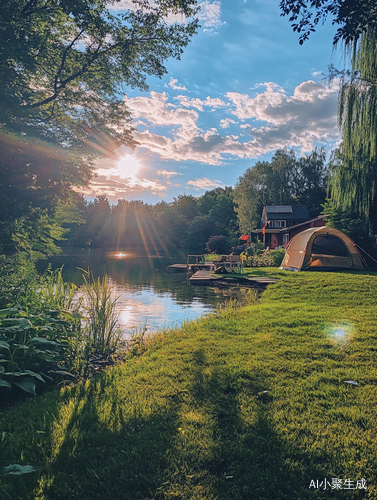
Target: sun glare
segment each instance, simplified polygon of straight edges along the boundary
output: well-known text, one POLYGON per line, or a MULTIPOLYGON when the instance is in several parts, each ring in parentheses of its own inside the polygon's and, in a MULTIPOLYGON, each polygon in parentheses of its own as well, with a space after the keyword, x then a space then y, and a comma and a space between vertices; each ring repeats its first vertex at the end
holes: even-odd
POLYGON ((120 177, 125 179, 128 178, 135 180, 136 176, 142 165, 138 159, 132 155, 124 155, 121 159, 117 161, 117 168, 119 172, 120 177))
POLYGON ((326 335, 330 342, 338 346, 344 345, 350 341, 354 330, 354 325, 348 322, 344 322, 344 323, 328 325, 326 329, 326 335))

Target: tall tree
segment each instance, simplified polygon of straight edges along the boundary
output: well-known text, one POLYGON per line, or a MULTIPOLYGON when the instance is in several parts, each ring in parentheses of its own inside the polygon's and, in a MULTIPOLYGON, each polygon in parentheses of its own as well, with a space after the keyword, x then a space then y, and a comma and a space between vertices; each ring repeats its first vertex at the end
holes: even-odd
POLYGON ((63 0, 3 0, 0 11, 0 145, 2 153, 0 160, 1 193, 0 202, 0 247, 9 244, 12 229, 20 216, 24 218, 35 209, 47 210, 49 218, 53 217, 57 200, 66 198, 72 186, 86 184, 91 176, 95 159, 101 156, 114 158, 118 147, 124 145, 134 148, 130 113, 122 94, 131 86, 147 90, 146 77, 150 75, 161 77, 166 71, 164 64, 169 57, 179 58, 197 27, 196 0, 133 0, 134 7, 120 11, 112 10, 113 1, 97 0, 83 1, 63 0), (171 14, 182 14, 187 20, 183 23, 171 23, 171 14))
POLYGON ((234 195, 235 209, 238 215, 241 231, 247 233, 259 226, 262 212, 263 205, 285 205, 296 204, 308 206, 309 214, 313 217, 320 213, 322 204, 326 197, 326 190, 327 168, 325 163, 326 153, 324 149, 316 149, 310 154, 297 159, 293 150, 277 150, 270 162, 257 162, 253 168, 249 168, 237 182, 234 195))
POLYGON ((3 0, 0 11, 0 72, 2 76, 2 84, 0 90, 0 122, 10 130, 31 134, 35 126, 48 139, 71 146, 80 146, 83 150, 98 151, 112 149, 113 145, 132 144, 129 111, 122 96, 129 86, 147 90, 146 75, 161 77, 167 71, 163 63, 170 57, 179 58, 197 27, 197 20, 193 18, 196 1, 180 0, 133 0, 134 7, 116 15, 111 9, 113 3, 102 0, 78 1, 37 0, 3 0), (168 18, 171 13, 185 15, 189 22, 170 24, 168 18))
POLYGON ((339 106, 339 124, 343 137, 343 142, 338 153, 334 157, 330 182, 331 197, 337 207, 344 210, 354 210, 360 217, 365 218, 371 222, 373 232, 377 235, 377 55, 377 31, 371 29, 363 32, 359 46, 355 44, 352 56, 352 71, 348 80, 344 80, 341 88, 339 106))

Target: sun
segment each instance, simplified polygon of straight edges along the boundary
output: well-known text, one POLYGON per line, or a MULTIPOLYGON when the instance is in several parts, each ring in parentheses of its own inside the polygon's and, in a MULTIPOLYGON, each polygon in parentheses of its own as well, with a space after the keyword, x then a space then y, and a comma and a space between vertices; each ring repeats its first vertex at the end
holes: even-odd
POLYGON ((128 154, 123 156, 117 161, 116 166, 120 177, 124 179, 128 178, 134 180, 136 179, 136 176, 142 165, 138 159, 134 156, 128 154))

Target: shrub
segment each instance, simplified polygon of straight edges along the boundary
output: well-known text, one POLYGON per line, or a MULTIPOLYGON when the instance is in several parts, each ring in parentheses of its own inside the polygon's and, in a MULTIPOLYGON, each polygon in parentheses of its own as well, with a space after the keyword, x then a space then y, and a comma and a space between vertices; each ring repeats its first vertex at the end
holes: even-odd
POLYGON ((58 311, 47 311, 43 314, 35 315, 28 315, 18 306, 0 310, 0 386, 9 389, 18 388, 35 395, 36 384, 48 380, 52 381, 56 375, 67 375, 63 365, 66 351, 71 349, 67 340, 59 331, 59 325, 66 322, 57 318, 58 311))
POLYGON ((264 248, 262 243, 258 241, 257 243, 253 243, 245 250, 241 254, 241 260, 245 265, 247 267, 279 267, 284 257, 285 253, 285 249, 278 249, 269 251, 264 248))
POLYGON ((271 250, 269 253, 269 257, 273 260, 274 264, 273 263, 274 267, 278 267, 280 266, 285 255, 285 249, 278 249, 274 250, 271 250))
POLYGON ((223 254, 229 254, 230 250, 230 245, 227 238, 224 236, 211 236, 208 240, 206 244, 206 251, 210 253, 223 254))

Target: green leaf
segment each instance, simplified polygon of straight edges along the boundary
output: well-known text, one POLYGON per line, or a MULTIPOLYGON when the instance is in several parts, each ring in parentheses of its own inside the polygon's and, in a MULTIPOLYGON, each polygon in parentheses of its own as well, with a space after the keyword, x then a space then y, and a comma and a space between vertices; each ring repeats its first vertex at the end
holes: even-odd
POLYGON ((0 348, 3 348, 9 350, 10 348, 10 344, 8 344, 8 343, 4 341, 0 341, 0 348))
POLYGON ((2 366, 0 366, 0 374, 3 374, 5 372, 5 368, 2 366))
POLYGON ((29 341, 38 344, 44 344, 52 346, 53 345, 58 345, 56 342, 48 340, 44 338, 40 337, 35 337, 29 341))
POLYGON ((63 309, 62 308, 61 313, 73 319, 86 319, 83 315, 78 312, 78 311, 70 309, 63 309))
POLYGON ((44 325, 44 326, 39 327, 39 330, 46 331, 52 331, 54 330, 53 327, 52 327, 48 325, 44 325))
POLYGON ((4 468, 3 471, 4 476, 5 475, 21 475, 33 472, 40 470, 39 469, 33 466, 29 465, 24 466, 17 464, 12 464, 4 468))
POLYGON ((23 390, 34 395, 36 395, 35 388, 36 390, 36 385, 34 381, 30 378, 26 378, 24 379, 15 381, 14 384, 23 390))
POLYGON ((29 349, 29 347, 23 344, 14 344, 14 347, 18 348, 16 349, 19 350, 25 350, 29 349))
POLYGON ((1 321, 2 327, 7 327, 5 328, 12 327, 16 327, 20 328, 27 329, 31 328, 32 325, 29 319, 25 318, 6 318, 1 321))
POLYGON ((20 307, 21 306, 16 306, 9 308, 0 310, 0 318, 4 318, 10 315, 17 314, 19 313, 20 307))
POLYGON ((37 378, 43 382, 44 382, 44 380, 41 375, 37 373, 30 370, 24 370, 24 374, 27 374, 37 378))
POLYGON ((0 387, 3 386, 1 387, 6 387, 11 388, 11 384, 3 380, 0 380, 0 387))

